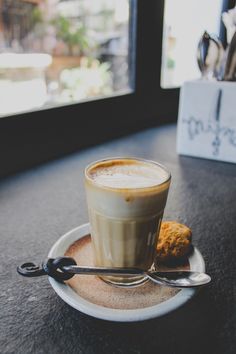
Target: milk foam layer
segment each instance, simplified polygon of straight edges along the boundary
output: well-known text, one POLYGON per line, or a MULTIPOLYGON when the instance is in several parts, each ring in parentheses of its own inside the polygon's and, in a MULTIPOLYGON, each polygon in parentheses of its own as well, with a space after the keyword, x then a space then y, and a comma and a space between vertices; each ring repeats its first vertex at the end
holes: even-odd
POLYGON ((128 219, 132 218, 158 215, 163 211, 166 201, 170 181, 168 173, 158 165, 153 163, 140 160, 128 159, 113 159, 111 160, 98 162, 93 165, 87 170, 86 187, 88 206, 98 213, 107 217, 128 219))
POLYGON ((96 165, 89 171, 89 175, 92 180, 96 183, 105 187, 118 188, 143 188, 152 187, 161 184, 167 180, 168 176, 167 172, 163 169, 157 165, 151 163, 135 160, 117 160, 113 162, 105 162, 97 166, 96 165))

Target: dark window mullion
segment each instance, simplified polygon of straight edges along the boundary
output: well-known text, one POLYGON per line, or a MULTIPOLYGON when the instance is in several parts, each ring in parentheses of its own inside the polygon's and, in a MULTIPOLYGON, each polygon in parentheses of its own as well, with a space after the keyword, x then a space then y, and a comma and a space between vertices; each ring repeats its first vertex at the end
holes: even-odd
POLYGON ((166 90, 162 89, 160 84, 162 57, 163 24, 164 6, 164 0, 149 0, 148 2, 140 0, 138 1, 137 22, 137 29, 136 70, 136 94, 138 98, 138 102, 143 106, 139 108, 142 112, 142 120, 144 116, 150 125, 168 123, 172 121, 176 121, 177 117, 179 93, 179 89, 170 89, 166 90))

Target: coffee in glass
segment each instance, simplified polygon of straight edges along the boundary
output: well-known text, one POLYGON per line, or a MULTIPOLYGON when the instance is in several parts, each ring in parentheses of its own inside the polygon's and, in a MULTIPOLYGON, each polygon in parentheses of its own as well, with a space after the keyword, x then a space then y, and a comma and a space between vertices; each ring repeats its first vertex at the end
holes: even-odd
MULTIPOLYGON (((87 200, 91 230, 92 243, 94 254, 95 265, 105 267, 117 267, 128 268, 133 267, 147 270, 151 268, 155 258, 159 229, 166 203, 171 177, 169 172, 164 166, 152 161, 136 158, 110 158, 92 163, 85 169, 85 180, 87 200)), ((105 276, 103 280, 119 285, 128 286, 138 284, 144 280, 143 277, 131 276, 105 276)))

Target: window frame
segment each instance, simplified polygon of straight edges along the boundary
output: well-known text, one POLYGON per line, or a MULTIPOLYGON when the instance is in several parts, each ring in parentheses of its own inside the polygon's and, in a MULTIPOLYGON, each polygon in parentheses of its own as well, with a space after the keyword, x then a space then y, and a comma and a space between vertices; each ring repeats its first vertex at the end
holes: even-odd
POLYGON ((131 9, 130 34, 135 40, 130 42, 130 61, 134 68, 134 74, 131 78, 131 86, 133 91, 107 97, 92 99, 76 103, 7 116, 0 119, 0 150, 1 176, 18 171, 83 148, 145 128, 158 125, 176 122, 178 109, 179 89, 163 89, 160 85, 162 54, 162 48, 164 0, 131 0, 131 9))

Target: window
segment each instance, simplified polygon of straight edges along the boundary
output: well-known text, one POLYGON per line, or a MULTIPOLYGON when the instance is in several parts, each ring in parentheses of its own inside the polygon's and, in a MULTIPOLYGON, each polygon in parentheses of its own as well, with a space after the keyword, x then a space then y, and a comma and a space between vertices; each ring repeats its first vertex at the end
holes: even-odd
POLYGON ((166 0, 164 14, 163 37, 162 62, 162 66, 161 85, 163 88, 178 87, 185 81, 199 78, 201 74, 198 67, 197 60, 197 46, 201 36, 206 31, 209 33, 213 33, 217 36, 220 37, 221 21, 221 13, 223 6, 223 0, 166 0))
POLYGON ((0 94, 1 100, 0 115, 16 113, 34 109, 52 107, 63 104, 79 102, 85 99, 110 95, 122 92, 129 89, 129 32, 129 23, 130 5, 129 0, 51 0, 44 1, 38 0, 2 0, 2 11, 0 33, 0 94))

